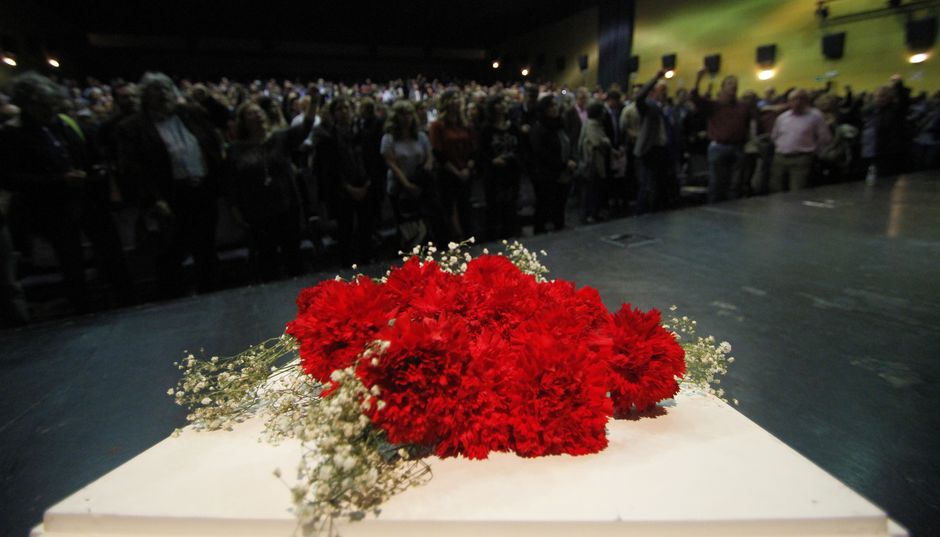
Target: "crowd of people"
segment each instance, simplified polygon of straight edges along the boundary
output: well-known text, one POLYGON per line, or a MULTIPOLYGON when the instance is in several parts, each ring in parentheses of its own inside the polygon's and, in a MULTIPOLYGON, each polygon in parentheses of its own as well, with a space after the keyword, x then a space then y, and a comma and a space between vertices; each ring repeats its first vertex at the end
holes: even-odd
POLYGON ((308 269, 300 244, 330 236, 342 265, 374 260, 381 228, 394 229, 397 248, 405 250, 429 240, 444 244, 473 237, 489 240, 519 236, 529 224, 535 234, 566 228, 572 213, 583 223, 674 208, 682 202, 681 189, 704 176, 708 203, 937 166, 940 143, 940 93, 913 95, 898 77, 869 93, 831 87, 739 92, 737 79, 731 75, 702 88, 707 72, 701 70, 691 89, 680 88, 671 96, 663 70, 644 83, 626 87, 568 88, 551 84, 449 83, 421 78, 375 83, 346 84, 323 81, 192 82, 149 71, 136 83, 119 80, 56 81, 35 73, 18 75, 0 99, 0 200, 0 265, 4 324, 26 323, 30 316, 17 279, 15 250, 28 249, 31 236, 45 238, 56 254, 68 300, 76 312, 90 309, 84 243, 89 241, 99 278, 107 282, 114 304, 137 302, 136 275, 129 271, 125 245, 146 253, 161 298, 218 288, 220 265, 216 244, 221 205, 242 230, 249 249, 254 282, 300 275, 308 269), (136 211, 134 245, 123 244, 112 213, 121 206, 136 211), (533 211, 520 211, 523 190, 533 192, 533 211), (192 258, 192 278, 183 269, 192 258), (697 175, 696 162, 707 163, 697 175))

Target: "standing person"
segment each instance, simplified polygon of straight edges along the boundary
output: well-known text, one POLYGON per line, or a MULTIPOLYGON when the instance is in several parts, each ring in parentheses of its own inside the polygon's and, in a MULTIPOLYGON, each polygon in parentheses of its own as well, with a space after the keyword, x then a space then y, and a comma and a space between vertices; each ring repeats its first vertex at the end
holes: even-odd
POLYGON ((534 170, 533 184, 536 197, 536 207, 534 219, 535 233, 545 233, 547 223, 551 223, 556 232, 565 228, 565 211, 567 199, 571 184, 572 173, 576 167, 571 144, 562 123, 559 110, 553 96, 549 95, 538 100, 538 121, 531 133, 534 170))
POLYGON ((775 152, 771 172, 771 192, 802 189, 809 186, 817 151, 829 143, 831 139, 829 128, 823 115, 820 111, 810 106, 808 93, 802 89, 796 89, 790 93, 789 100, 790 109, 777 118, 771 136, 775 146, 775 152))
MULTIPOLYGON (((524 87, 523 100, 512 107, 509 111, 510 119, 519 133, 520 153, 520 160, 522 173, 534 186, 535 174, 532 150, 531 132, 538 120, 538 108, 539 90, 537 86, 529 84, 524 87)), ((518 99, 518 94, 514 94, 514 99, 518 99)))
POLYGON ((29 321, 29 314, 27 304, 21 287, 16 278, 14 247, 6 222, 6 218, 0 207, 0 327, 14 326, 25 324, 29 321))
POLYGON ((940 91, 936 91, 930 98, 925 107, 923 114, 917 119, 914 143, 914 162, 919 170, 931 169, 937 167, 940 162, 940 91))
POLYGON ((303 141, 312 127, 316 106, 309 106, 304 112, 305 122, 289 128, 273 129, 264 111, 255 103, 250 101, 241 105, 236 114, 235 142, 231 145, 227 157, 230 186, 239 220, 246 226, 251 240, 253 270, 256 281, 270 281, 281 277, 283 272, 292 278, 304 272, 300 249, 301 233, 301 202, 294 176, 292 153, 303 141))
POLYGON ((819 178, 828 183, 835 183, 844 181, 852 164, 852 146, 857 139, 858 131, 854 126, 841 122, 838 111, 838 99, 833 93, 824 93, 816 98, 815 103, 816 108, 823 116, 827 124, 831 137, 830 142, 820 148, 817 154, 817 161, 819 165, 819 178))
POLYGON ((883 176, 900 173, 904 168, 904 161, 909 144, 906 125, 908 110, 910 103, 910 90, 904 86, 900 76, 894 74, 891 86, 881 86, 875 91, 873 101, 862 109, 861 157, 869 165, 869 169, 874 175, 883 176))
MULTIPOLYGON (((434 164, 430 142, 426 134, 420 130, 414 107, 408 100, 395 102, 385 124, 386 133, 382 138, 380 151, 388 167, 387 188, 397 222, 401 248, 408 252, 415 246, 425 242, 430 234, 445 226, 442 208, 438 200, 432 172, 434 164)), ((443 235, 435 240, 442 243, 443 235)))
POLYGON ((203 108, 208 119, 220 132, 224 133, 228 131, 231 118, 231 114, 230 110, 211 94, 206 86, 200 83, 196 83, 189 90, 189 97, 191 102, 198 105, 203 108))
POLYGON ((371 244, 371 232, 374 217, 367 202, 370 186, 354 139, 352 110, 349 101, 343 97, 336 97, 328 105, 320 126, 314 129, 314 156, 313 171, 319 186, 320 199, 326 203, 331 217, 336 219, 338 226, 337 238, 342 263, 347 266, 368 258, 371 244))
POLYGON ((595 102, 587 106, 587 119, 582 127, 578 145, 578 155, 579 167, 581 171, 579 179, 583 182, 582 221, 587 224, 593 223, 598 216, 600 208, 600 194, 604 183, 607 179, 607 164, 612 145, 610 140, 606 135, 602 124, 602 120, 605 110, 602 104, 595 102))
POLYGON ((437 160, 442 201, 451 221, 453 241, 469 238, 473 234, 472 211, 470 204, 472 181, 475 171, 474 153, 476 148, 473 134, 468 126, 463 110, 462 100, 457 90, 447 90, 441 94, 438 106, 439 116, 429 127, 429 138, 437 160))
POLYGON ((485 189, 487 205, 487 228, 489 238, 500 239, 511 237, 518 234, 517 204, 519 195, 521 168, 519 153, 519 134, 514 124, 509 120, 504 100, 501 95, 492 95, 486 101, 485 123, 480 138, 481 153, 484 172, 485 189))
POLYGON ((576 143, 580 138, 580 134, 583 127, 588 122, 588 109, 589 94, 587 88, 581 87, 576 90, 575 99, 573 105, 565 109, 563 116, 566 132, 571 142, 576 143))
POLYGON ((672 129, 667 106, 668 87, 662 79, 666 70, 660 70, 651 80, 644 85, 636 96, 635 105, 640 118, 640 124, 633 154, 636 158, 638 185, 637 212, 642 213, 665 208, 678 193, 678 185, 675 181, 675 173, 677 162, 675 152, 675 137, 672 129))
POLYGON ((729 199, 738 189, 733 183, 741 179, 738 170, 743 156, 743 146, 747 141, 756 115, 753 107, 737 99, 738 81, 735 76, 728 76, 723 79, 716 99, 700 95, 699 88, 702 79, 708 71, 702 67, 697 74, 695 86, 691 93, 691 98, 697 109, 707 120, 707 132, 711 142, 708 147, 709 184, 708 189, 708 201, 712 203, 729 199))
MULTIPOLYGON (((385 199, 387 166, 381 153, 381 141, 384 135, 384 117, 380 116, 375 102, 370 99, 363 99, 360 103, 356 129, 356 144, 362 156, 363 163, 370 188, 367 198, 367 203, 375 222, 379 221, 385 199)), ((370 239, 375 230, 374 224, 369 231, 370 239)))
POLYGON ((621 118, 624 108, 623 95, 616 84, 607 92, 604 102, 605 114, 602 121, 605 131, 613 146, 608 159, 608 169, 607 176, 610 180, 605 183, 606 189, 601 192, 601 205, 605 207, 610 206, 619 212, 626 203, 628 196, 627 174, 628 160, 626 137, 621 124, 621 118))
POLYGON ((755 119, 747 141, 744 145, 740 162, 737 168, 737 176, 732 182, 731 196, 736 197, 749 197, 753 195, 752 183, 757 167, 760 152, 758 114, 757 104, 758 100, 756 92, 749 90, 743 93, 741 101, 752 109, 755 119))
POLYGON ((99 151, 121 197, 123 202, 136 203, 137 195, 134 178, 126 176, 119 167, 118 152, 117 127, 123 121, 139 111, 140 105, 137 89, 133 84, 123 83, 114 87, 113 92, 115 108, 111 116, 102 122, 98 129, 97 136, 97 144, 99 151))
POLYGON ((195 263, 198 292, 217 289, 219 263, 215 246, 218 211, 217 205, 224 163, 221 137, 201 108, 180 102, 179 94, 171 79, 162 73, 147 72, 139 83, 142 107, 140 112, 129 117, 118 126, 119 151, 122 171, 138 181, 139 202, 145 224, 156 236, 155 265, 161 293, 164 297, 178 296, 184 292, 182 263, 187 254, 192 254, 195 263))
POLYGON ((82 232, 91 240, 100 273, 110 280, 119 301, 126 304, 133 301, 133 287, 124 257, 121 242, 108 207, 110 187, 101 175, 92 173, 89 145, 79 127, 58 113, 63 104, 64 89, 45 77, 31 72, 15 77, 12 88, 12 101, 21 111, 17 124, 9 124, 0 131, 0 162, 4 163, 0 176, 0 187, 13 193, 11 208, 11 225, 23 225, 27 231, 40 235, 51 243, 62 270, 67 296, 76 312, 85 312, 91 308, 86 284, 82 232))

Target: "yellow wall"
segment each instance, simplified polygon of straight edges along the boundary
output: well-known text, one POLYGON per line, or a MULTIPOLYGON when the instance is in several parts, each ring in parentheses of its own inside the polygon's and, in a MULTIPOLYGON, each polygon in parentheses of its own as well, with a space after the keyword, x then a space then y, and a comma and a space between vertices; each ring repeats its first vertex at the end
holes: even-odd
MULTIPOLYGON (((659 69, 662 54, 677 53, 677 75, 673 82, 674 87, 690 87, 705 55, 719 52, 723 58, 719 77, 730 74, 738 75, 741 89, 762 89, 772 86, 780 90, 793 86, 818 87, 824 85, 816 78, 837 70, 833 82, 840 92, 846 83, 857 89, 870 89, 887 82, 892 73, 900 73, 915 90, 934 90, 940 88, 940 59, 934 55, 924 63, 912 66, 907 60, 909 55, 905 44, 904 17, 897 15, 840 25, 829 25, 824 31, 847 33, 844 57, 840 60, 824 60, 821 50, 821 37, 824 32, 814 14, 815 2, 808 0, 637 0, 637 20, 633 54, 640 54, 640 69, 636 81, 645 81, 659 69), (776 77, 768 81, 757 80, 756 46, 777 43, 776 77)), ((844 0, 830 3, 830 17, 885 7, 886 0, 844 0)))
MULTIPOLYGON (((593 86, 597 81, 598 43, 598 8, 590 8, 565 19, 512 39, 498 49, 508 52, 517 57, 522 54, 526 54, 532 63, 540 53, 545 53, 545 64, 541 70, 535 70, 529 78, 539 78, 573 87, 582 85, 593 86), (581 74, 578 63, 578 56, 588 54, 588 70, 581 74), (555 61, 558 56, 565 56, 567 60, 565 70, 561 72, 556 71, 555 61)), ((511 78, 520 78, 515 72, 511 78)))

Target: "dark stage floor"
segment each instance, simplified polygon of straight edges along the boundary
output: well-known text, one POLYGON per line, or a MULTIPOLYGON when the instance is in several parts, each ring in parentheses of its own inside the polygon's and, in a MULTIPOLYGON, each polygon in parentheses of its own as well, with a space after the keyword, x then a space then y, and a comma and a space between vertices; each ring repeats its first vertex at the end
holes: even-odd
MULTIPOLYGON (((744 414, 886 510, 916 536, 940 535, 940 258, 940 179, 935 172, 875 184, 854 183, 613 222, 525 240, 531 248, 548 250, 553 275, 598 287, 611 309, 626 300, 644 308, 676 306, 699 321, 701 331, 732 342, 737 361, 725 384, 744 414)), ((45 508, 159 441, 184 422, 184 414, 164 393, 179 375, 172 363, 186 349, 228 354, 280 332, 293 314, 296 291, 319 278, 229 291, 161 305, 152 305, 0 334, 0 443, 2 487, 0 494, 0 535, 23 537, 45 508)))

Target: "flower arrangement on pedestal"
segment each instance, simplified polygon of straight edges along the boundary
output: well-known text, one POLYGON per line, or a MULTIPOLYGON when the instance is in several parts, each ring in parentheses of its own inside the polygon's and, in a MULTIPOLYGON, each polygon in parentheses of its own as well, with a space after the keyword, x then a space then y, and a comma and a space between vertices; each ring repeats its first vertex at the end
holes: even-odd
POLYGON ((544 278, 548 271, 535 255, 517 243, 507 244, 505 254, 474 257, 464 251, 468 244, 452 244, 441 254, 432 246, 415 250, 381 279, 359 277, 326 281, 300 292, 297 314, 284 335, 230 358, 201 361, 190 355, 180 366, 185 376, 170 394, 192 410, 188 418, 197 428, 222 429, 259 412, 265 416, 268 439, 299 438, 305 447, 296 482, 291 484, 296 512, 304 533, 329 532, 337 518, 361 519, 394 494, 431 478, 426 456, 484 459, 492 452, 510 452, 526 457, 593 454, 607 447, 606 426, 610 418, 647 410, 678 393, 681 381, 723 397, 713 386, 731 361, 729 344, 695 336, 695 321, 673 316, 664 326, 658 310, 644 312, 625 303, 616 313, 609 313, 595 289, 544 278))

